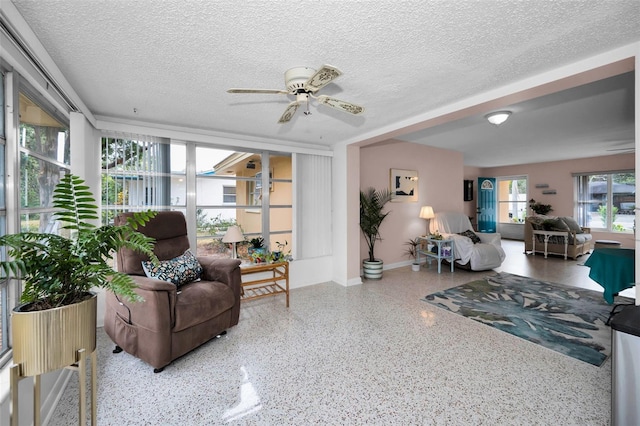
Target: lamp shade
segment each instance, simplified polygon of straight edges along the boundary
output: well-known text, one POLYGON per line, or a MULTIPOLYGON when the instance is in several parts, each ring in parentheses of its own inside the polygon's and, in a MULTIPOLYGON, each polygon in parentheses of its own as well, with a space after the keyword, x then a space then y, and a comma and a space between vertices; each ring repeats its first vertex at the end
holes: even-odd
POLYGON ((498 111, 486 115, 485 117, 490 123, 495 125, 498 126, 503 123, 508 119, 511 114, 511 111, 498 111))
POLYGON ((425 219, 430 219, 435 217, 433 209, 431 206, 423 206, 421 209, 419 217, 425 219))
POLYGON ((230 227, 229 227, 222 239, 222 242, 227 243, 234 243, 239 242, 244 240, 244 236, 239 226, 235 225, 230 227))

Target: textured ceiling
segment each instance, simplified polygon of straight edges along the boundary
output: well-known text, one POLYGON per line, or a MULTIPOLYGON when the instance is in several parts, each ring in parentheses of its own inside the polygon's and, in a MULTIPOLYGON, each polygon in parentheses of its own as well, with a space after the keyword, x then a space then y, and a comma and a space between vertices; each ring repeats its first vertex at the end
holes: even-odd
MULTIPOLYGON (((400 127, 403 121, 459 100, 640 40, 640 8, 637 0, 529 1, 512 0, 460 1, 297 1, 73 0, 11 0, 94 116, 111 120, 130 120, 245 136, 262 140, 313 146, 356 140, 400 127), (354 116, 312 102, 310 116, 299 113, 286 125, 276 123, 288 103, 294 100, 285 95, 225 93, 229 87, 284 89, 284 70, 298 66, 318 67, 330 63, 344 74, 319 92, 366 107, 363 115, 354 116)), ((480 166, 494 165, 477 153, 465 155, 466 163, 480 166)), ((401 137, 430 145, 430 132, 401 137)), ((467 141, 434 142, 463 151, 467 141)))

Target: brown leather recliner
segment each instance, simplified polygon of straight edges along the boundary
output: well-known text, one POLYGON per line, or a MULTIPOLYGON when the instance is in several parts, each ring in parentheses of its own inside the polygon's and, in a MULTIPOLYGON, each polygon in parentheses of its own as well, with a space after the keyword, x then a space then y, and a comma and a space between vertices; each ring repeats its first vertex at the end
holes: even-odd
MULTIPOLYGON (((107 292, 104 327, 106 332, 116 345, 115 353, 123 350, 153 366, 155 372, 159 372, 174 360, 219 335, 226 333, 227 329, 237 324, 239 319, 241 282, 240 261, 232 259, 219 259, 205 256, 196 257, 203 268, 201 280, 183 285, 178 288, 173 283, 146 277, 141 263, 148 257, 128 249, 121 249, 117 255, 118 270, 131 275, 138 287, 135 291, 144 298, 144 302, 128 302, 111 292, 107 292)), ((169 260, 181 255, 189 248, 186 223, 183 213, 178 211, 163 211, 138 230, 156 240, 154 251, 160 260, 169 260)), ((116 225, 122 224, 131 213, 125 213, 115 218, 116 225)))

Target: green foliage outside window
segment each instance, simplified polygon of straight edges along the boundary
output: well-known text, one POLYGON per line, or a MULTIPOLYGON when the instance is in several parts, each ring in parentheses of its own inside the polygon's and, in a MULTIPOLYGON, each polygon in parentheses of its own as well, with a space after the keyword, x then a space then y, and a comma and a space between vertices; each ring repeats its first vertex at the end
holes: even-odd
MULTIPOLYGON (((21 209, 38 208, 52 208, 54 187, 58 184, 63 169, 53 161, 64 160, 68 164, 69 157, 68 142, 68 130, 62 127, 42 126, 20 123, 20 145, 27 150, 20 153, 20 173, 19 200, 21 209), (58 152, 61 141, 60 136, 65 136, 63 155, 58 152), (31 156, 31 152, 39 154, 52 161, 48 161, 31 156)), ((42 212, 40 216, 38 228, 41 232, 47 231, 51 221, 51 212, 42 212)))
MULTIPOLYGON (((607 220, 607 207, 606 205, 602 205, 598 207, 598 212, 602 221, 603 225, 606 226, 607 220)), ((618 207, 614 206, 613 205, 612 212, 612 222, 615 222, 618 211, 618 207)))
POLYGON ((237 224, 235 219, 223 219, 220 214, 213 218, 208 218, 208 215, 201 209, 196 209, 196 221, 198 232, 198 234, 216 236, 222 237, 229 227, 237 224))

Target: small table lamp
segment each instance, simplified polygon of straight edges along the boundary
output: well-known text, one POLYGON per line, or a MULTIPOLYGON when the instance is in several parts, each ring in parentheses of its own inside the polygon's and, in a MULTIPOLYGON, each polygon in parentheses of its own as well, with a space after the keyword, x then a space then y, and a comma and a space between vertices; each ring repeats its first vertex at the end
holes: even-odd
POLYGON ((232 254, 232 258, 235 259, 237 258, 236 243, 244 240, 244 236, 239 226, 236 225, 229 227, 222 239, 222 243, 232 243, 233 245, 232 254))
POLYGON ((423 206, 421 209, 419 217, 427 220, 426 235, 429 235, 429 228, 430 220, 435 217, 435 215, 432 207, 430 206, 423 206))

